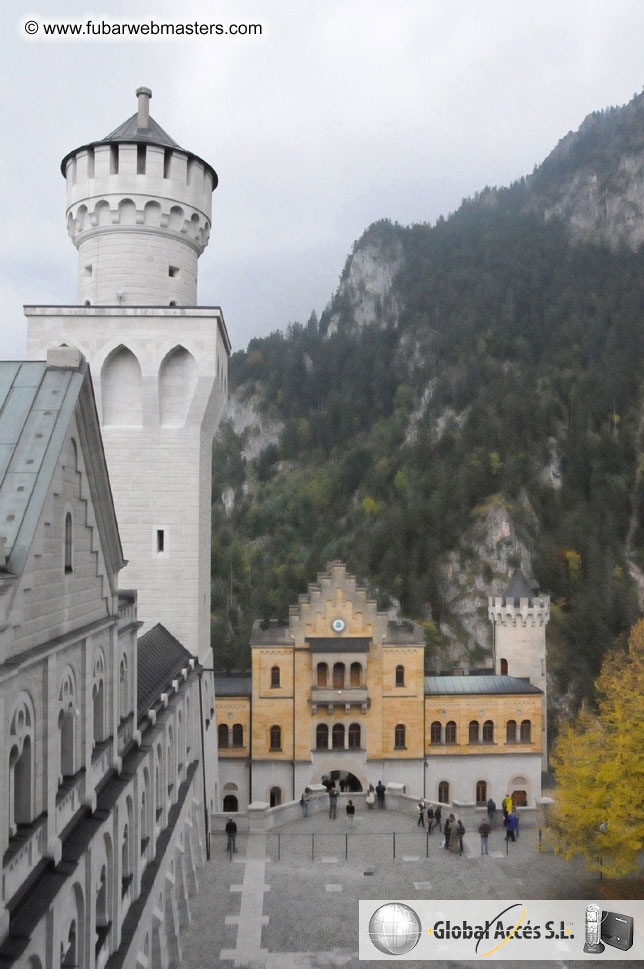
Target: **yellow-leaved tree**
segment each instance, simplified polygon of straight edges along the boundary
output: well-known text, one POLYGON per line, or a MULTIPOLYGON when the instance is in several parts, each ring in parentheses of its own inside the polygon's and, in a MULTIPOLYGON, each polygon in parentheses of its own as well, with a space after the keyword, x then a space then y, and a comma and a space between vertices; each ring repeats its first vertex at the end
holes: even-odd
POLYGON ((617 877, 641 870, 644 844, 644 620, 640 620, 631 631, 627 650, 616 650, 606 656, 597 683, 598 715, 581 712, 576 721, 562 730, 551 758, 558 784, 556 802, 551 811, 548 824, 566 858, 576 854, 583 855, 589 868, 617 877))

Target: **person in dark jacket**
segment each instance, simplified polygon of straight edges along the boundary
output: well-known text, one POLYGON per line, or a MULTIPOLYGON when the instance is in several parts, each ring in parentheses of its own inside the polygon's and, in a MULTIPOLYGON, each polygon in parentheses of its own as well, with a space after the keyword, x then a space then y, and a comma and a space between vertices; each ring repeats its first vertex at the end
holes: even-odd
POLYGON ((237 826, 232 817, 229 817, 225 827, 225 831, 227 835, 227 846, 226 850, 229 851, 236 852, 236 842, 237 826))
POLYGON ((506 841, 516 842, 515 834, 517 827, 517 821, 516 817, 513 813, 509 813, 506 819, 506 841))
POLYGON ((385 797, 386 789, 381 780, 379 780, 375 788, 378 806, 381 809, 385 807, 385 797))
POLYGON ((329 800, 329 819, 336 819, 338 792, 334 785, 328 790, 329 800))

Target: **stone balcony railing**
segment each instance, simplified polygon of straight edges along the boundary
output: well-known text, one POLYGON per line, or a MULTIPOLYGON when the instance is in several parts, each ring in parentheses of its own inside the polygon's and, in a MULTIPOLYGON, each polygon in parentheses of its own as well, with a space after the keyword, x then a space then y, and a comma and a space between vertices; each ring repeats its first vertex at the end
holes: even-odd
POLYGON ((17 834, 12 837, 3 860, 3 896, 5 900, 11 899, 26 880, 40 861, 46 856, 47 840, 47 816, 42 816, 30 825, 20 825, 17 834))
POLYGON ((72 777, 65 777, 59 788, 56 800, 56 834, 60 835, 69 822, 80 808, 84 802, 86 773, 84 768, 72 777))
POLYGON ((317 713, 318 707, 327 707, 330 715, 335 707, 344 707, 348 714, 352 705, 359 705, 363 714, 369 708, 370 700, 366 686, 338 688, 313 686, 309 702, 312 714, 317 713))
POLYGON ((93 791, 110 769, 112 762, 112 754, 113 742, 111 737, 109 739, 96 744, 93 752, 89 774, 88 787, 90 791, 93 791))

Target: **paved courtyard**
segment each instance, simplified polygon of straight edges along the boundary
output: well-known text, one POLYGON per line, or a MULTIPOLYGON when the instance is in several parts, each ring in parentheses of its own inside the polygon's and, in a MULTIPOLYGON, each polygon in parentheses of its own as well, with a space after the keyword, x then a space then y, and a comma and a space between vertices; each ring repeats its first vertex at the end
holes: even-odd
MULTIPOLYGON (((382 969, 383 963, 358 960, 358 899, 469 898, 594 898, 597 894, 596 881, 584 872, 583 866, 537 850, 537 831, 526 829, 507 855, 502 825, 490 834, 489 856, 481 856, 479 834, 468 831, 464 838, 464 856, 452 855, 441 848, 442 836, 435 830, 429 839, 415 819, 393 810, 367 811, 361 806, 352 826, 341 811, 334 822, 322 813, 288 823, 266 834, 238 836, 238 852, 230 861, 225 849, 225 836, 213 836, 211 861, 201 873, 198 897, 190 900, 192 923, 183 942, 183 969, 319 969, 336 966, 352 969, 382 969)), ((409 969, 425 969, 427 962, 396 960, 409 969)), ((554 962, 531 964, 544 968, 564 966, 554 962)), ((588 962, 568 963, 567 967, 588 967, 588 962)), ((467 964, 433 962, 435 967, 467 964)), ((619 962, 619 966, 635 968, 635 963, 619 962)), ((521 962, 523 969, 530 969, 531 963, 521 962)), ((491 963, 506 968, 512 963, 491 963)), ((618 964, 602 961, 602 967, 618 964)))

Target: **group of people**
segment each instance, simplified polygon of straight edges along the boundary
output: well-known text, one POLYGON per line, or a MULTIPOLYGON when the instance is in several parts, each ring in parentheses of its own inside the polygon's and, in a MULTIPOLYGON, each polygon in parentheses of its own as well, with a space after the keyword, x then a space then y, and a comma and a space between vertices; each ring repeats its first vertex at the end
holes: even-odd
POLYGON ((435 808, 421 797, 418 802, 417 807, 417 813, 418 817, 417 826, 425 827, 425 820, 427 820, 427 828, 429 835, 436 826, 442 832, 442 815, 440 805, 435 808))
MULTIPOLYGON (((518 837, 519 829, 519 821, 517 813, 513 809, 513 805, 511 796, 507 794, 502 800, 503 823, 506 830, 505 841, 515 842, 518 837)), ((481 841, 481 855, 488 855, 488 839, 492 829, 495 825, 496 811, 496 804, 491 797, 487 803, 487 810, 488 818, 480 823, 478 830, 481 841)))
MULTIPOLYGON (((386 788, 380 779, 377 785, 369 784, 368 790, 365 799, 368 809, 373 809, 375 802, 381 810, 385 807, 385 802, 386 788)), ((337 809, 338 791, 333 780, 330 785, 326 785, 329 799, 329 819, 336 819, 337 815, 337 809)), ((355 815, 355 805, 350 798, 345 808, 347 817, 351 822, 355 815)), ((303 806, 304 817, 309 812, 304 810, 304 805, 301 799, 303 806)), ((343 790, 342 781, 340 783, 341 792, 343 790)), ((306 791, 302 796, 304 798, 306 791)))

